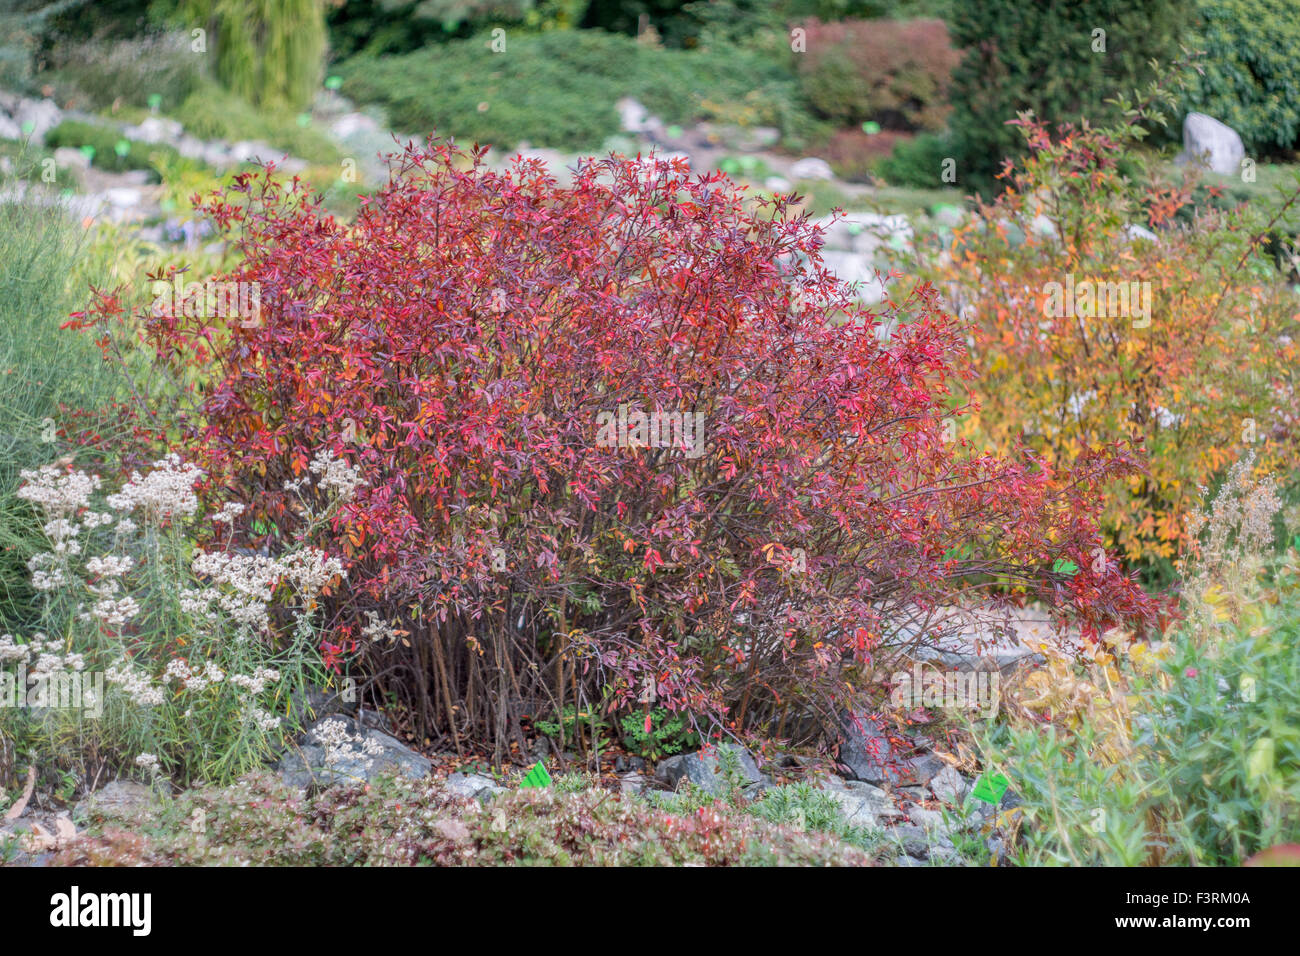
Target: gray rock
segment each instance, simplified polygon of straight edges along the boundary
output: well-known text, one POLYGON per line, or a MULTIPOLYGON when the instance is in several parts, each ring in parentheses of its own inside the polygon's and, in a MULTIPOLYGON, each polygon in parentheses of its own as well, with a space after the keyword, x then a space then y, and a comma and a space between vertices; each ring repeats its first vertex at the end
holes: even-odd
POLYGON ((946 765, 930 780, 930 787, 936 798, 946 804, 957 806, 961 805, 971 785, 955 768, 946 765))
POLYGON ((789 177, 795 180, 833 180, 835 176, 833 170, 827 162, 819 158, 807 157, 796 161, 789 167, 789 177))
POLYGON ((359 112, 349 112, 338 118, 330 125, 330 132, 339 139, 349 139, 359 135, 371 135, 380 131, 379 124, 371 117, 359 112))
POLYGON ((625 132, 634 133, 650 132, 659 125, 659 121, 651 116, 647 108, 638 101, 630 97, 625 97, 618 100, 615 105, 619 113, 622 128, 625 132))
POLYGON ((1147 228, 1134 224, 1126 224, 1124 228, 1124 233, 1126 237, 1130 241, 1137 239, 1142 239, 1152 241, 1158 241, 1157 235, 1147 228))
POLYGON ((646 781, 642 774, 635 772, 624 773, 620 778, 620 791, 623 796, 633 796, 639 794, 645 790, 646 786, 646 781))
POLYGON ((838 763, 847 770, 847 775, 852 779, 873 784, 896 784, 901 780, 895 751, 878 724, 867 715, 846 714, 842 720, 838 763))
POLYGON ((119 209, 133 209, 139 206, 143 200, 143 193, 137 189, 121 187, 116 187, 104 191, 103 196, 110 205, 119 209))
POLYGON ((764 188, 774 193, 785 194, 793 191, 793 185, 788 179, 776 175, 767 177, 764 181, 764 188))
POLYGON ((332 715, 316 722, 302 738, 299 746, 285 753, 276 768, 287 785, 297 788, 373 780, 381 776, 401 776, 411 779, 422 779, 433 769, 430 761, 390 735, 361 725, 354 719, 340 715, 332 715), (339 721, 353 742, 339 749, 331 760, 320 739, 326 724, 339 721))
POLYGON ((923 754, 918 756, 910 758, 903 769, 905 782, 920 786, 928 785, 947 765, 941 760, 931 754, 923 754))
POLYGON ((477 799, 481 801, 485 801, 498 794, 504 792, 505 788, 498 785, 491 779, 477 774, 465 774, 457 772, 450 775, 445 782, 446 789, 453 794, 469 799, 477 799))
POLYGON ((846 820, 851 825, 875 829, 881 829, 885 822, 901 818, 901 813, 885 791, 871 785, 857 781, 840 781, 833 779, 821 782, 821 788, 827 791, 839 804, 846 820))
POLYGON ((729 744, 720 744, 708 753, 702 751, 670 757, 660 762, 655 770, 655 779, 674 790, 683 779, 712 794, 723 794, 727 783, 719 771, 719 752, 725 750, 736 754, 745 788, 761 786, 765 781, 753 757, 745 749, 729 744))
POLYGON ((129 139, 146 143, 165 143, 174 144, 180 141, 184 134, 182 125, 178 121, 163 117, 147 117, 138 126, 125 128, 124 135, 129 139))
POLYGON ((57 166, 74 170, 84 171, 90 168, 90 161, 81 150, 70 147, 60 147, 54 151, 53 157, 57 166))
POLYGON ((89 794, 75 805, 72 815, 77 819, 84 819, 98 812, 122 813, 141 807, 146 807, 156 800, 156 796, 150 787, 138 782, 127 780, 116 780, 89 794))
POLYGON ((1184 152, 1179 157, 1180 162, 1200 162, 1214 172, 1225 175, 1240 174, 1242 161, 1246 156, 1240 136, 1229 126, 1203 113, 1190 112, 1184 120, 1183 129, 1184 152))
POLYGON ((51 99, 30 99, 11 93, 0 91, 0 137, 8 139, 21 139, 29 136, 34 145, 43 145, 45 134, 61 123, 63 114, 51 99))
POLYGON ((899 844, 906 855, 923 860, 929 856, 931 843, 924 830, 919 827, 903 825, 891 829, 890 836, 899 844))

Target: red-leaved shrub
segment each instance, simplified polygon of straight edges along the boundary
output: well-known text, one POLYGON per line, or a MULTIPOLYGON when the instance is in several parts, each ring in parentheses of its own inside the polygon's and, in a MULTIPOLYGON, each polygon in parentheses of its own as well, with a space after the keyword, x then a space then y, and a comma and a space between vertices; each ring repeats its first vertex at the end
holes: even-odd
POLYGON ((951 46, 944 22, 932 19, 901 20, 875 19, 823 23, 813 19, 801 25, 806 31, 806 51, 796 58, 801 86, 809 102, 818 113, 832 121, 853 125, 872 119, 887 128, 906 130, 937 130, 943 128, 948 112, 946 93, 961 54, 951 46))
POLYGON ((251 545, 277 547, 261 530, 298 528, 297 481, 322 446, 360 466, 365 481, 328 536, 313 542, 350 562, 345 589, 329 601, 330 661, 355 651, 382 691, 394 695, 433 737, 458 744, 472 733, 504 747, 522 739, 523 720, 573 707, 616 712, 685 708, 726 728, 774 732, 832 706, 885 648, 934 634, 909 623, 937 608, 977 603, 977 592, 1040 593, 1088 628, 1152 621, 1153 605, 1114 565, 1095 573, 1094 485, 1127 466, 1121 458, 1094 458, 1067 475, 1031 459, 967 458, 949 438, 948 382, 964 368, 963 331, 924 286, 906 301, 863 312, 820 262, 820 233, 781 204, 755 211, 721 172, 693 179, 679 160, 586 160, 565 189, 532 160, 500 174, 442 144, 407 149, 389 186, 365 203, 355 224, 339 224, 290 186, 247 174, 206 208, 238 241, 244 264, 229 280, 260 283, 260 320, 216 323, 165 311, 145 317, 163 361, 211 363, 211 378, 189 436, 211 474, 249 505, 239 528, 251 545), (1050 571, 1062 558, 1079 565, 1075 576, 1050 571), (376 620, 402 633, 376 642, 376 620), (637 431, 641 413, 665 430, 637 431))

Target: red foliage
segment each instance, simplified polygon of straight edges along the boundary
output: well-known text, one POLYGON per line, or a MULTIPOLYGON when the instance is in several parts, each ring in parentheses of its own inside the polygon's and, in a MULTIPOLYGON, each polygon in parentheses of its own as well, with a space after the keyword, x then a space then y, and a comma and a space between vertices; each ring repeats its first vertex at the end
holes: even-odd
POLYGON ((853 125, 872 119, 893 130, 942 129, 948 112, 946 92, 961 55, 950 43, 946 25, 939 19, 898 20, 874 19, 822 23, 814 19, 802 25, 806 31, 806 52, 796 57, 802 86, 814 108, 829 119, 853 125))
POLYGON ((947 383, 964 368, 963 331, 926 286, 876 314, 860 309, 819 260, 820 233, 784 207, 747 210, 742 191, 718 172, 693 180, 680 162, 611 160, 583 164, 571 188, 561 188, 533 161, 496 174, 443 145, 408 150, 393 181, 345 226, 290 188, 253 175, 207 205, 216 223, 234 229, 245 260, 232 280, 261 283, 261 322, 215 324, 168 313, 147 317, 162 359, 182 362, 203 353, 214 369, 191 436, 212 474, 251 506, 243 519, 295 527, 296 499, 284 489, 322 445, 360 465, 367 482, 318 545, 351 561, 346 588, 330 606, 333 654, 346 652, 372 611, 407 633, 405 640, 360 648, 383 687, 396 693, 432 733, 519 739, 519 717, 570 707, 685 707, 734 728, 774 727, 815 701, 829 706, 892 634, 900 612, 951 602, 982 588, 1035 590, 1091 628, 1152 620, 1152 602, 1115 570, 1092 574, 1094 486, 1127 465, 1098 457, 1066 476, 1033 459, 965 458, 945 437, 947 383), (606 447, 600 429, 619 408, 701 414, 703 442, 686 447, 606 447), (1063 556, 1083 569, 1070 579, 1045 570, 1063 556))

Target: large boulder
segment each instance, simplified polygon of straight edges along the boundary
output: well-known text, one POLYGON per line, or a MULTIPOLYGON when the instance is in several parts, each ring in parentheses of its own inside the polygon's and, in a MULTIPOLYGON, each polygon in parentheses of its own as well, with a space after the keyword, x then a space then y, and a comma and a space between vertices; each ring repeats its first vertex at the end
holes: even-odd
POLYGON ((670 757, 660 762, 655 770, 655 778, 662 784, 675 789, 683 779, 711 794, 720 795, 726 791, 727 783, 720 769, 719 752, 726 751, 736 755, 739 771, 744 780, 743 787, 747 789, 765 784, 766 780, 759 770, 754 758, 743 748, 729 744, 721 744, 707 752, 702 751, 670 757))
POLYGON ((1229 126, 1203 113, 1192 112, 1184 119, 1183 130, 1184 153, 1178 158, 1184 162, 1200 162, 1216 173, 1227 175, 1240 174, 1242 161, 1246 156, 1240 136, 1229 126))

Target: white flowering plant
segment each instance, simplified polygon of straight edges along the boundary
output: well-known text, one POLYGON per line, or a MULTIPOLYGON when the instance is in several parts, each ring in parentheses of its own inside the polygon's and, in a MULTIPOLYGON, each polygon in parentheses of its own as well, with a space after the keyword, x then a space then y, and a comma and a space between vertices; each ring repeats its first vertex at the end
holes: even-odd
MULTIPOLYGON (((40 676, 65 670, 102 675, 102 681, 83 681, 78 687, 102 688, 103 700, 79 698, 72 706, 0 707, 0 729, 47 763, 92 774, 104 768, 166 776, 180 783, 229 780, 266 762, 298 731, 307 687, 327 682, 318 651, 320 632, 318 601, 346 575, 341 561, 307 545, 289 545, 276 556, 233 547, 234 526, 245 509, 232 501, 204 515, 198 491, 205 474, 173 453, 155 463, 146 474, 134 473, 114 492, 107 492, 99 476, 57 464, 26 471, 18 493, 39 515, 49 547, 30 559, 31 583, 44 600, 41 619, 29 635, 0 635, 0 669, 40 676)), ((303 495, 304 541, 362 479, 351 466, 322 451, 304 481, 317 481, 327 503, 314 509, 303 495)))

